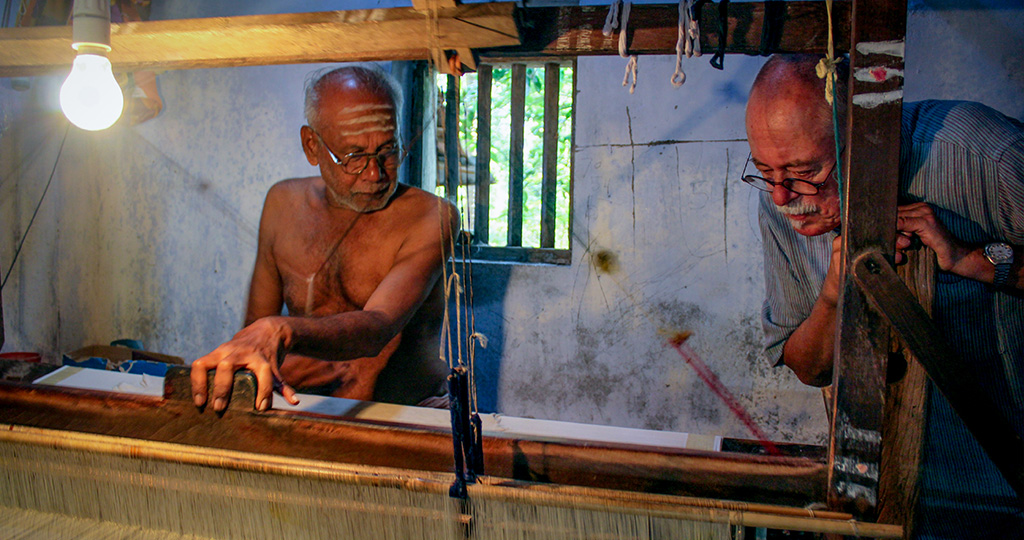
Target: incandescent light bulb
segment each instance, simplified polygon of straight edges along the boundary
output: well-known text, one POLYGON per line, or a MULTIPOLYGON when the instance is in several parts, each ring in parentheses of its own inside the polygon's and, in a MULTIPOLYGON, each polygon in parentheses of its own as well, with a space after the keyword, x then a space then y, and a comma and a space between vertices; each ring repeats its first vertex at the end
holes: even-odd
POLYGON ((123 92, 113 76, 110 62, 105 56, 80 52, 75 58, 71 72, 61 88, 60 95, 61 108, 69 121, 84 130, 95 131, 108 128, 121 116, 124 103, 123 92))

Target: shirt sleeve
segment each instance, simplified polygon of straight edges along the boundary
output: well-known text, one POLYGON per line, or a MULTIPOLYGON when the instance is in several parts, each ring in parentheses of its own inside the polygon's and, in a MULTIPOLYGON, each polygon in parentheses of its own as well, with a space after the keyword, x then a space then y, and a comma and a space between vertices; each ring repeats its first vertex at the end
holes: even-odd
POLYGON ((810 314, 823 285, 831 258, 832 242, 837 233, 828 233, 813 237, 808 237, 798 234, 773 204, 769 193, 762 193, 759 206, 759 221, 762 237, 766 294, 762 310, 763 343, 766 359, 775 366, 781 365, 783 349, 788 338, 810 314))

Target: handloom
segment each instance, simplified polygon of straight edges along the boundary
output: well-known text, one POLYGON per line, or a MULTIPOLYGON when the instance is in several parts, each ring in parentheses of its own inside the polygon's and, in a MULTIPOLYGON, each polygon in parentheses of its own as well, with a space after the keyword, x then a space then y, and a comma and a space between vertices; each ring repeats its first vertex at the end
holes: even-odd
MULTIPOLYGON (((252 376, 237 376, 232 404, 222 417, 195 408, 189 399, 187 371, 172 367, 165 381, 165 398, 9 382, 0 383, 0 536, 7 538, 279 538, 284 535, 302 538, 732 538, 744 527, 766 527, 886 538, 900 536, 901 527, 852 521, 849 515, 804 508, 824 499, 826 466, 821 457, 799 457, 801 446, 782 457, 540 437, 485 429, 482 443, 487 474, 466 485, 465 500, 448 496, 454 481, 451 433, 442 427, 419 425, 276 410, 261 413, 251 408, 252 376)), ((760 451, 760 444, 725 440, 722 448, 760 451)))

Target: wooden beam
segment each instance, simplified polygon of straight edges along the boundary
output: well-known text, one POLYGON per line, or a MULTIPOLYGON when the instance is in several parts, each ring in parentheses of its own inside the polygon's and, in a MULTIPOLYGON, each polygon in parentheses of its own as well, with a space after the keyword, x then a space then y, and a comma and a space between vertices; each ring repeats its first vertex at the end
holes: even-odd
POLYGON ((489 226, 491 139, 491 110, 492 66, 484 64, 479 66, 477 74, 477 130, 475 172, 475 203, 473 228, 474 232, 474 243, 481 244, 489 244, 489 226))
POLYGON ((842 508, 866 520, 874 520, 877 514, 878 490, 889 331, 884 319, 870 307, 862 289, 856 285, 849 270, 855 256, 871 251, 891 256, 894 244, 899 166, 899 146, 902 109, 902 78, 863 81, 853 75, 860 69, 885 67, 902 71, 906 15, 906 0, 853 0, 851 29, 851 59, 845 140, 847 156, 843 178, 847 179, 842 204, 842 273, 836 319, 837 328, 833 384, 835 396, 831 416, 829 499, 834 508, 842 508))
POLYGON ((459 134, 460 78, 450 74, 446 76, 447 82, 447 89, 445 97, 444 135, 445 195, 454 205, 458 206, 458 188, 461 183, 459 176, 461 155, 460 149, 459 134))
MULTIPOLYGON (((318 460, 330 463, 344 463, 450 473, 453 461, 450 430, 278 411, 258 412, 250 408, 231 407, 222 415, 197 410, 186 391, 180 400, 71 389, 55 389, 0 382, 0 423, 97 434, 218 449, 318 460)), ((490 477, 554 484, 584 486, 666 494, 715 497, 743 501, 803 506, 824 498, 825 463, 807 458, 751 456, 732 453, 547 439, 535 440, 520 436, 484 436, 485 469, 490 477)), ((188 386, 187 369, 183 385, 188 386)))
MULTIPOLYGON (((438 36, 428 31, 428 13, 410 8, 398 8, 120 23, 112 25, 110 58, 115 71, 183 69, 297 63, 428 59, 432 47, 451 49, 514 45, 519 43, 512 2, 463 5, 437 11, 438 36)), ((0 30, 0 77, 24 76, 67 71, 75 55, 71 48, 71 26, 53 27, 8 28, 0 30)))
POLYGON ((525 119, 526 81, 526 65, 521 63, 515 63, 511 65, 510 90, 510 114, 511 128, 509 149, 509 190, 508 203, 507 246, 522 246, 523 212, 524 151, 525 141, 524 125, 525 119))
POLYGON ((898 331, 905 344, 920 360, 929 376, 1020 498, 1024 501, 1024 441, 1017 433, 1009 419, 1002 414, 987 391, 974 375, 969 363, 958 357, 947 343, 943 334, 916 302, 880 254, 868 252, 853 261, 852 274, 855 281, 866 292, 872 304, 898 331))
MULTIPOLYGON (((890 383, 887 388, 883 421, 881 466, 879 484, 879 522, 903 525, 907 538, 911 538, 920 488, 919 479, 923 453, 929 394, 927 374, 917 357, 905 347, 894 332, 891 347, 892 354, 902 355, 903 366, 895 366, 891 355, 888 368, 890 383), (900 374, 900 367, 906 370, 900 374)), ((935 252, 925 247, 921 249, 905 251, 906 263, 897 267, 897 272, 927 314, 931 314, 935 287, 936 265, 935 252)))
POLYGON ((546 63, 545 67, 544 94, 543 135, 543 161, 541 199, 541 215, 540 248, 555 248, 555 229, 556 225, 558 145, 560 67, 559 63, 546 63))
MULTIPOLYGON (((725 53, 754 54, 782 52, 823 53, 827 50, 827 19, 825 3, 818 1, 729 3, 725 53), (763 48, 762 37, 767 12, 770 23, 763 48)), ((504 47, 496 46, 476 52, 485 57, 618 55, 618 35, 604 36, 602 30, 609 8, 605 6, 574 6, 524 9, 517 11, 523 42, 520 46, 504 47)), ((674 54, 677 40, 678 4, 632 4, 628 24, 629 52, 636 54, 674 54)), ((720 42, 718 31, 719 19, 717 6, 710 3, 704 4, 699 15, 702 51, 709 56, 717 50, 720 42)), ((833 7, 834 37, 837 54, 847 52, 849 44, 850 2, 835 2, 833 7)))
POLYGON ((457 2, 454 0, 412 0, 413 8, 421 11, 425 10, 455 7, 457 2))

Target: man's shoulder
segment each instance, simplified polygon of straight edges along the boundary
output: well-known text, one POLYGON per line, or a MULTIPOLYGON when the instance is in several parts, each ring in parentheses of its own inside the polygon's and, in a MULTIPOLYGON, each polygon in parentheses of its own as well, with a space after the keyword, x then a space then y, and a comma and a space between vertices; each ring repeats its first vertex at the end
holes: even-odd
POLYGON ((423 189, 403 184, 399 184, 390 206, 396 213, 420 215, 428 214, 435 215, 443 211, 451 214, 456 208, 446 199, 435 195, 423 189))
POLYGON ((303 204, 310 200, 310 195, 315 188, 318 182, 322 182, 319 177, 292 178, 278 181, 269 188, 267 192, 264 207, 268 207, 280 209, 303 204))
POLYGON ((321 181, 319 177, 315 176, 310 177, 292 178, 281 180, 272 185, 268 191, 268 195, 287 197, 301 195, 306 193, 317 183, 321 181))
POLYGON ((978 154, 985 154, 996 157, 1011 144, 1019 144, 1024 137, 1024 124, 980 103, 968 101, 927 100, 923 101, 905 103, 903 107, 902 126, 902 136, 905 142, 911 142, 916 144, 938 142, 951 144, 969 149, 978 154))

